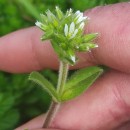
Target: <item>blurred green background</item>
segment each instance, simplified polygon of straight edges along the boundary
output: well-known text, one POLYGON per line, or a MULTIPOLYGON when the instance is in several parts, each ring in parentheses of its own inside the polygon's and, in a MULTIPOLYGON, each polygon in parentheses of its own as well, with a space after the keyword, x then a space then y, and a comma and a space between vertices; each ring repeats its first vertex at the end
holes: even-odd
MULTIPOLYGON (((46 111, 48 108, 51 99, 48 94, 47 94, 43 91, 41 91, 41 88, 34 84, 28 81, 28 74, 12 74, 5 72, 0 72, 0 130, 12 130, 18 126, 38 115, 46 111)), ((39 19, 39 15, 40 13, 44 13, 47 9, 54 10, 56 5, 57 5, 64 11, 69 8, 73 8, 75 10, 79 10, 83 11, 87 9, 92 8, 99 5, 114 4, 112 3, 124 2, 128 0, 0 0, 0 36, 2 36, 19 29, 31 26, 34 26, 35 20, 39 19)), ((57 79, 57 72, 50 70, 45 70, 41 72, 48 80, 49 80, 55 85, 56 85, 57 79)))

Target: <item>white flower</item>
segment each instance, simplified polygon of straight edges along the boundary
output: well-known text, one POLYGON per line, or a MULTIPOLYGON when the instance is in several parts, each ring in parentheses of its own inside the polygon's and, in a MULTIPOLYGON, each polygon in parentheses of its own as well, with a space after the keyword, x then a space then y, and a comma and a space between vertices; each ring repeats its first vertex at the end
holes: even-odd
POLYGON ((84 36, 84 31, 83 31, 85 24, 88 20, 89 18, 86 16, 84 16, 83 12, 78 11, 74 12, 73 11, 71 8, 66 11, 66 13, 63 13, 60 9, 60 8, 56 6, 55 13, 53 13, 49 10, 47 10, 45 14, 40 14, 41 16, 41 21, 36 21, 36 26, 37 26, 42 30, 45 32, 41 39, 42 40, 47 40, 51 39, 54 49, 57 53, 60 59, 60 60, 64 60, 68 62, 70 64, 75 64, 77 60, 76 53, 76 51, 82 52, 87 51, 89 51, 94 48, 98 47, 98 45, 94 44, 93 41, 97 36, 96 34, 90 34, 84 36), (69 47, 68 45, 69 43, 69 47), (63 49, 63 53, 62 51, 63 49))
POLYGON ((78 11, 75 12, 76 17, 83 16, 83 13, 78 10, 78 11))
POLYGON ((78 17, 83 17, 83 13, 81 12, 79 12, 77 16, 78 17))
POLYGON ((78 29, 76 29, 70 38, 71 39, 75 37, 78 32, 78 29))
POLYGON ((42 23, 38 21, 34 24, 40 28, 42 27, 42 23))
POLYGON ((68 34, 68 26, 69 25, 65 24, 64 31, 65 36, 69 35, 68 34))
POLYGON ((79 26, 80 29, 82 30, 84 28, 85 24, 83 21, 79 26))
POLYGON ((73 21, 70 25, 69 32, 69 34, 72 34, 73 33, 75 29, 75 25, 73 21))
POLYGON ((71 15, 73 10, 70 8, 71 9, 67 10, 66 15, 67 17, 71 15))
POLYGON ((43 30, 45 31, 48 27, 42 23, 38 21, 34 24, 43 30))
POLYGON ((81 22, 86 20, 88 17, 86 16, 87 17, 83 17, 81 14, 78 18, 77 23, 76 21, 77 24, 81 22))
POLYGON ((95 48, 100 47, 96 44, 95 44, 95 48))
POLYGON ((75 23, 73 21, 70 25, 70 26, 69 28, 67 24, 65 24, 64 31, 65 36, 69 38, 70 39, 74 38, 78 32, 78 29, 75 29, 75 23))
POLYGON ((76 10, 75 17, 76 15, 75 19, 77 24, 81 22, 86 20, 87 19, 89 18, 87 16, 83 16, 83 13, 78 10, 77 12, 76 10))
POLYGON ((75 12, 75 15, 77 15, 81 13, 79 10, 75 12))
POLYGON ((59 10, 59 7, 58 6, 54 7, 57 9, 55 10, 59 10))
POLYGON ((71 56, 71 59, 74 63, 76 60, 75 56, 71 56))

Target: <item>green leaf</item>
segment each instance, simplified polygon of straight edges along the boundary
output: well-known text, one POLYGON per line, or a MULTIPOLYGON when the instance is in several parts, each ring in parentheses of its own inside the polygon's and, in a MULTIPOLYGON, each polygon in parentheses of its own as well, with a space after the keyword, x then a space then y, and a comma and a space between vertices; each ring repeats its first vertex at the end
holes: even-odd
POLYGON ((34 71, 34 72, 31 73, 29 77, 29 80, 31 80, 38 84, 51 95, 54 101, 58 102, 58 96, 56 91, 53 85, 39 73, 34 71))
POLYGON ((10 110, 3 114, 3 116, 0 116, 0 129, 3 130, 11 130, 15 127, 16 127, 17 122, 18 123, 20 116, 18 110, 14 109, 10 109, 10 110))
POLYGON ((34 18, 39 19, 40 19, 39 14, 39 12, 36 8, 30 1, 24 0, 18 0, 17 2, 24 7, 25 7, 25 8, 28 12, 28 13, 34 17, 34 18))
POLYGON ((14 97, 13 97, 9 94, 3 93, 1 94, 0 92, 0 117, 9 110, 11 109, 14 104, 14 97))
POLYGON ((61 95, 60 99, 62 100, 60 101, 67 101, 72 99, 78 96, 82 93, 88 88, 90 87, 91 84, 92 86, 92 82, 93 84, 95 80, 103 73, 103 69, 99 67, 93 66, 91 67, 85 68, 78 71, 74 73, 68 81, 65 86, 65 88, 62 94, 61 95))

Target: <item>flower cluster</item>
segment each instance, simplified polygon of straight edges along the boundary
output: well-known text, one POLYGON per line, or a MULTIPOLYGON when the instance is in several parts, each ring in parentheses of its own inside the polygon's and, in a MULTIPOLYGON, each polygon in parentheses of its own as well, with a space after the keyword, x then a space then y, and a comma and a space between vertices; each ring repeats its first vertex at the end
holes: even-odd
POLYGON ((65 14, 58 8, 60 7, 56 7, 55 12, 55 14, 53 13, 49 10, 46 11, 46 15, 42 14, 41 15, 41 22, 37 21, 35 24, 44 31, 44 35, 40 38, 43 40, 51 39, 50 40, 52 45, 54 49, 58 55, 60 59, 61 60, 68 63, 72 65, 76 63, 77 58, 76 56, 76 52, 90 51, 90 49, 98 47, 97 45, 93 43, 93 40, 97 37, 97 33, 90 34, 84 35, 84 30, 83 30, 86 23, 89 19, 88 17, 83 16, 83 13, 79 11, 77 11, 74 13, 72 9, 67 10, 65 14))

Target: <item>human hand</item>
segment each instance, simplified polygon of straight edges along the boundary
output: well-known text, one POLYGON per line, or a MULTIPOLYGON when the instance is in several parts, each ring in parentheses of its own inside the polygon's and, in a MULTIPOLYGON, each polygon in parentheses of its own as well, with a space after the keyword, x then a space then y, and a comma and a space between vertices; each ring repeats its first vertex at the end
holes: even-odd
MULTIPOLYGON (((129 130, 130 128, 130 89, 130 52, 130 3, 120 3, 118 4, 105 6, 103 7, 98 7, 88 11, 86 13, 90 18, 91 20, 86 29, 86 33, 89 32, 100 32, 100 37, 97 42, 99 47, 94 50, 90 53, 83 53, 79 54, 80 58, 80 61, 75 68, 83 67, 91 65, 96 65, 100 64, 105 65, 111 68, 109 72, 105 73, 100 79, 98 79, 93 86, 81 96, 67 103, 63 104, 61 111, 57 115, 52 125, 53 128, 68 130, 129 130)), ((0 38, 0 69, 5 71, 14 72, 12 73, 30 72, 34 70, 40 70, 46 68, 51 68, 55 69, 58 67, 58 63, 57 58, 55 54, 48 41, 44 44, 39 40, 41 36, 42 32, 37 28, 33 27, 28 29, 21 30, 0 38)), ((26 128, 40 130, 43 123, 43 116, 40 116, 26 124, 16 129, 17 130, 22 130, 26 128)))

